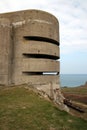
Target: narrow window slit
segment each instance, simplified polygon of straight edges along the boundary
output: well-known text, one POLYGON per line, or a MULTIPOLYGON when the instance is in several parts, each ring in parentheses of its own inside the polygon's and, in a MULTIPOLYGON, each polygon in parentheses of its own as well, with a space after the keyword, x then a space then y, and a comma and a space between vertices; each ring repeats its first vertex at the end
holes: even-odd
POLYGON ((59 59, 59 58, 60 57, 51 55, 41 54, 31 54, 23 53, 23 56, 27 58, 37 58, 50 59, 56 60, 59 59))
POLYGON ((60 73, 58 72, 43 72, 43 75, 58 75, 60 73))
POLYGON ((43 75, 43 72, 28 72, 24 71, 23 74, 28 75, 43 75))
POLYGON ((25 36, 23 37, 27 40, 39 41, 46 42, 58 45, 59 47, 59 42, 53 39, 44 37, 34 36, 25 36))
POLYGON ((25 75, 30 75, 28 76, 37 75, 43 75, 43 76, 47 75, 52 76, 50 75, 54 76, 52 75, 58 75, 60 73, 58 72, 35 72, 23 71, 22 73, 25 75))

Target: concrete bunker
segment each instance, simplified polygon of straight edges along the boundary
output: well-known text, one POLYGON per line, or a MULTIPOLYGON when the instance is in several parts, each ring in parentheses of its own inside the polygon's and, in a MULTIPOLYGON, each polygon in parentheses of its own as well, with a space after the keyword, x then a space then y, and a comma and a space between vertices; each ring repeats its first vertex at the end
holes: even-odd
POLYGON ((59 39, 59 23, 55 16, 51 14, 44 11, 36 10, 25 10, 23 11, 22 11, 7 13, 0 14, 0 64, 0 84, 9 85, 15 84, 15 85, 27 83, 30 83, 36 86, 38 85, 39 86, 47 90, 46 86, 52 82, 54 88, 59 87, 60 83, 59 75, 60 71, 60 64, 59 60, 60 56, 59 39))

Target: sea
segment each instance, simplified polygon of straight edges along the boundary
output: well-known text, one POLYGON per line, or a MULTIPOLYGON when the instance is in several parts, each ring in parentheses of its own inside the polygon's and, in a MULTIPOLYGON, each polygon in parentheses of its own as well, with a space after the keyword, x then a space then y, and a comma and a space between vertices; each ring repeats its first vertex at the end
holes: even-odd
POLYGON ((87 74, 60 74, 60 81, 61 87, 74 87, 78 86, 83 85, 87 82, 87 74))

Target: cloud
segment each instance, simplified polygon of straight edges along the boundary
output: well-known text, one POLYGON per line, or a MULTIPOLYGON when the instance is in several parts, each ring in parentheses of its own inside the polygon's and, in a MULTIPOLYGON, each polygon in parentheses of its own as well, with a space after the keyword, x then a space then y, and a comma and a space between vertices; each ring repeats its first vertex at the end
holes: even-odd
POLYGON ((51 1, 43 0, 25 0, 27 1, 21 0, 2 0, 4 1, 0 1, 0 12, 7 12, 19 10, 26 9, 41 9, 49 12, 53 14, 59 19, 60 27, 60 35, 61 49, 65 47, 66 46, 70 47, 71 46, 77 46, 79 45, 84 48, 86 47, 87 49, 87 19, 86 21, 87 13, 87 0, 84 0, 84 2, 81 0, 66 0, 68 1, 62 0, 49 0, 51 1))
MULTIPOLYGON (((82 2, 79 2, 81 3, 74 5, 76 4, 73 4, 65 5, 65 8, 63 9, 62 16, 64 16, 64 17, 60 19, 61 40, 61 54, 64 53, 71 53, 73 51, 82 51, 80 50, 85 51, 87 50, 87 22, 86 18, 87 16, 86 11, 86 7, 85 5, 83 9, 82 2), (71 8, 68 8, 69 7, 71 8)), ((87 5, 87 1, 85 4, 87 5)))
POLYGON ((20 10, 31 9, 38 9, 50 12, 51 13, 57 17, 59 21, 60 27, 60 45, 61 51, 60 49, 61 55, 62 56, 64 56, 66 53, 67 57, 69 55, 74 56, 71 54, 74 54, 76 52, 85 52, 86 56, 87 54, 87 0, 81 1, 83 0, 25 0, 4 0, 0 1, 0 12, 7 12, 20 10))

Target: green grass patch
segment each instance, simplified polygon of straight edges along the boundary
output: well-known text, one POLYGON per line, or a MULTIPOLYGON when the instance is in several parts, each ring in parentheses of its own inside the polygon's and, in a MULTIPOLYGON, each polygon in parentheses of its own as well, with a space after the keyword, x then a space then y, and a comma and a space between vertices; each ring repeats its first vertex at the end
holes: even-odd
POLYGON ((87 128, 87 121, 84 120, 80 118, 75 117, 70 115, 66 112, 65 111, 61 111, 52 103, 42 98, 32 91, 22 87, 14 87, 10 88, 11 87, 2 89, 0 89, 0 130, 53 130, 86 130, 87 128))
POLYGON ((75 94, 86 95, 87 95, 87 87, 63 87, 62 90, 63 92, 75 94))

